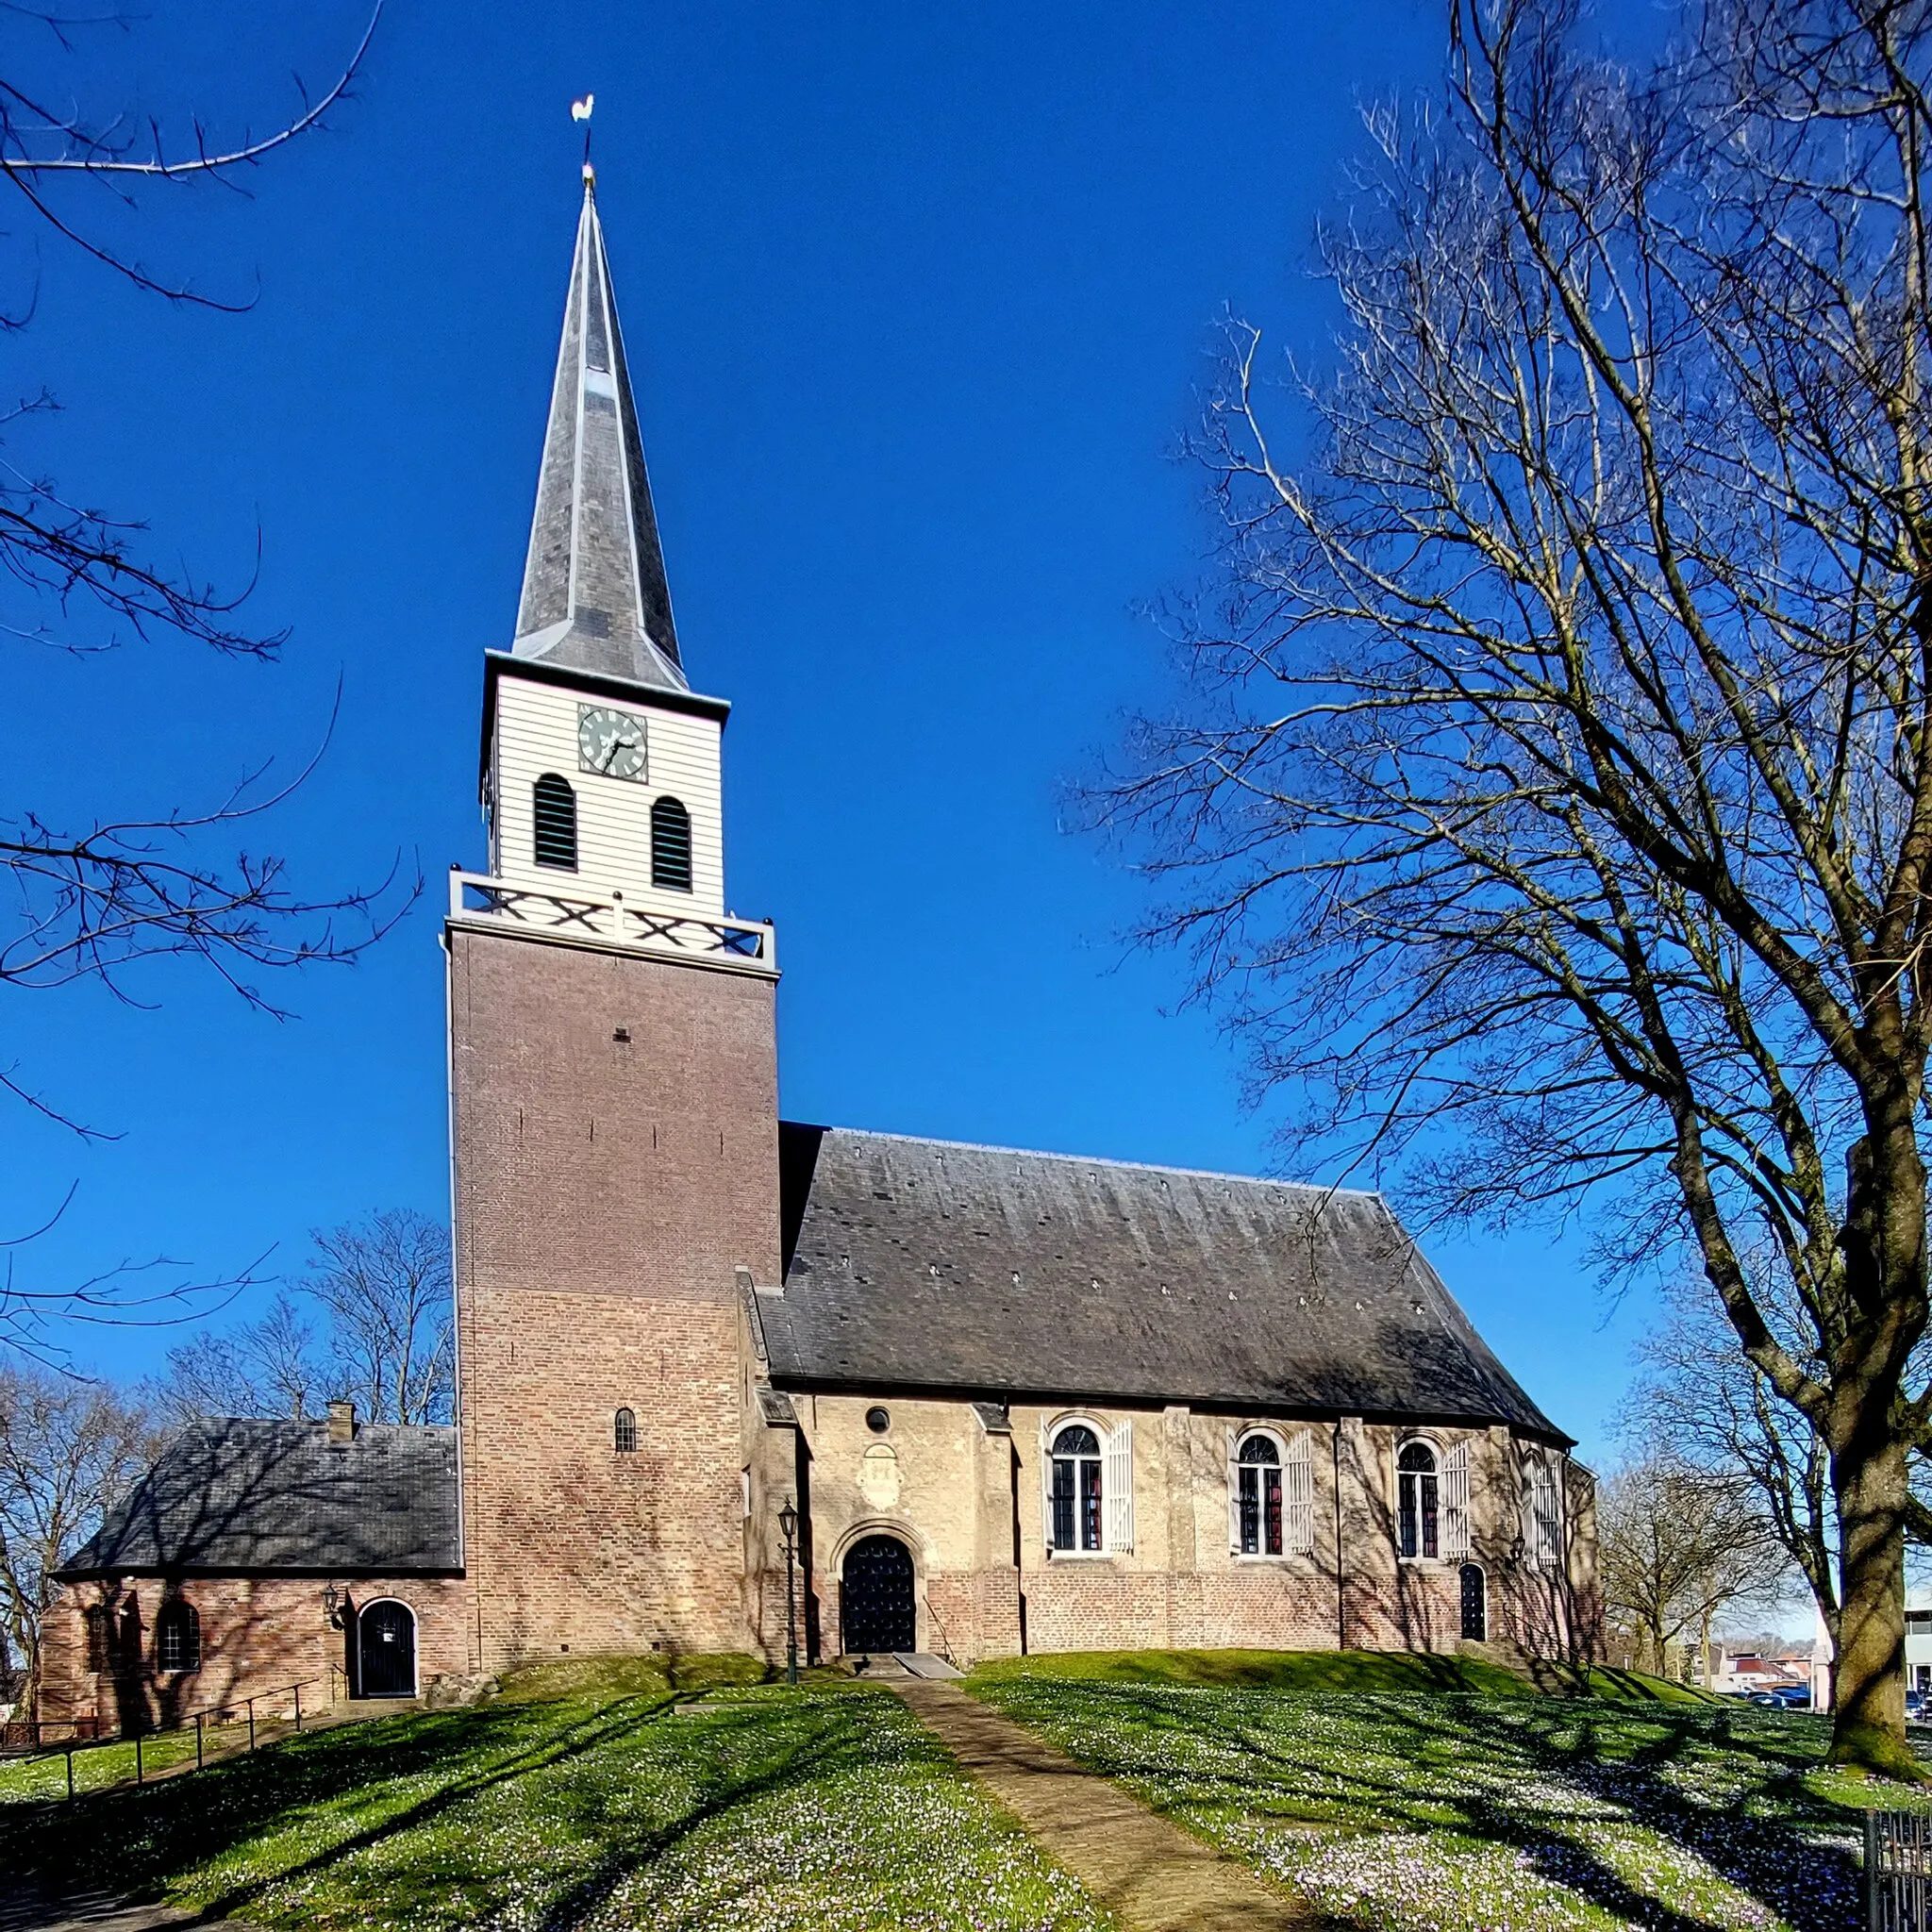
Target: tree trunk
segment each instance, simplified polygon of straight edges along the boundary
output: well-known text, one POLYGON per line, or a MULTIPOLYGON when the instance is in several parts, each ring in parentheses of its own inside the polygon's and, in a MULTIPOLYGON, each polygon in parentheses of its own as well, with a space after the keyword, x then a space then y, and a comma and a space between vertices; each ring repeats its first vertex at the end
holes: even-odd
POLYGON ((1861 1422, 1849 1445, 1834 1455, 1832 1474, 1840 1523, 1841 1602, 1836 1668, 1831 1761, 1916 1781, 1924 1777, 1905 1738, 1904 1507, 1907 1492, 1907 1455, 1881 1412, 1861 1422))

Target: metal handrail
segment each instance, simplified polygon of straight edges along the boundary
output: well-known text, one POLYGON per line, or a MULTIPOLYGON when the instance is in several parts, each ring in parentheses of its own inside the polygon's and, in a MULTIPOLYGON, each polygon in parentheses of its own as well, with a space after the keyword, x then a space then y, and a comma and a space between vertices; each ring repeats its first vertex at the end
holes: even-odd
POLYGON ((145 1782, 144 1745, 147 1739, 184 1732, 192 1725, 195 1736, 195 1770, 204 1768, 207 1726, 210 1719, 247 1722, 247 1752, 257 1749, 258 1724, 256 1707, 279 1698, 293 1697, 292 1729, 299 1734, 303 1725, 301 1690, 320 1683, 334 1696, 331 1678, 306 1679, 229 1702, 207 1706, 138 1730, 103 1734, 96 1728, 91 1736, 46 1741, 38 1734, 53 1728, 77 1729, 82 1724, 98 1726, 99 1718, 10 1722, 0 1729, 0 1754, 25 1760, 65 1753, 67 1799, 75 1796, 74 1758, 76 1752, 131 1742, 135 1750, 135 1783, 145 1782), (25 1750, 7 1752, 4 1743, 5 1733, 17 1729, 32 1730, 36 1740, 25 1750))

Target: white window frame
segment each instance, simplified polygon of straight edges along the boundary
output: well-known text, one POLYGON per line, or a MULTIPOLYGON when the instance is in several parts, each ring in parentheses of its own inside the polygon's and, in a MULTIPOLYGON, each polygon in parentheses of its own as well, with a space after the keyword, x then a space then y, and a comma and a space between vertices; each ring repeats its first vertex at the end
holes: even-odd
MULTIPOLYGON (((1274 1424, 1254 1423, 1229 1428, 1226 1433, 1229 1553, 1237 1563, 1278 1562, 1312 1555, 1314 1524, 1312 1438, 1305 1426, 1291 1433, 1274 1424), (1243 1468, 1266 1469, 1269 1465, 1242 1463, 1240 1455, 1241 1445, 1257 1436, 1265 1439, 1275 1446, 1281 1496, 1282 1549, 1272 1553, 1263 1548, 1250 1552, 1241 1548, 1241 1479, 1243 1468)), ((1265 1545, 1265 1491, 1257 1479, 1257 1506, 1262 1525, 1257 1540, 1265 1545)))
MULTIPOLYGON (((1072 1412, 1042 1421, 1040 1437, 1042 1547, 1048 1561, 1094 1560, 1132 1551, 1135 1533, 1133 1481, 1132 1422, 1124 1420, 1110 1425, 1089 1412, 1072 1412), (1079 1457, 1079 1461, 1098 1459, 1100 1487, 1100 1541, 1098 1548, 1058 1546, 1055 1541, 1054 1506, 1054 1442, 1065 1429, 1081 1425, 1092 1433, 1098 1445, 1098 1458, 1079 1457)), ((1076 1536, 1080 1525, 1080 1498, 1076 1474, 1074 1502, 1076 1536)))
POLYGON ((1538 1570, 1555 1570, 1562 1567, 1564 1541, 1564 1493, 1548 1452, 1537 1447, 1526 1447, 1523 1453, 1522 1527, 1525 1564, 1538 1570), (1544 1496, 1548 1502, 1547 1509, 1538 1507, 1544 1496))
POLYGON ((1419 1564, 1442 1561, 1442 1517, 1441 1499, 1443 1454, 1441 1444, 1431 1436, 1413 1432, 1396 1441, 1393 1461, 1395 1518, 1394 1539, 1397 1560, 1402 1563, 1419 1564), (1405 1477, 1417 1482, 1416 1513, 1416 1550, 1411 1554, 1403 1549, 1403 1493, 1405 1477), (1424 1515, 1420 1483, 1425 1475, 1436 1484, 1436 1551, 1425 1550, 1424 1515), (1429 1451, 1433 1468, 1428 1472, 1402 1470, 1401 1464, 1404 1452, 1418 1446, 1429 1451))

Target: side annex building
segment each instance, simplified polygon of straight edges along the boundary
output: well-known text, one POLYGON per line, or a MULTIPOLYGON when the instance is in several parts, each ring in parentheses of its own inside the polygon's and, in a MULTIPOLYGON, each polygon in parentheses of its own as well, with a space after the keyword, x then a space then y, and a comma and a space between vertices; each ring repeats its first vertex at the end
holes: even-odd
POLYGON ((1481 1649, 1503 1657, 1584 1658, 1598 1648, 1592 1483, 1572 1443, 1498 1361, 1384 1201, 1371 1193, 781 1122, 777 1106, 775 931, 726 909, 721 751, 729 704, 692 689, 675 631, 594 191, 587 172, 517 623, 509 649, 484 653, 481 762, 489 870, 452 873, 446 923, 458 1391, 453 1428, 378 1426, 336 1403, 324 1422, 218 1419, 184 1432, 63 1572, 43 1636, 42 1714, 132 1725, 309 1680, 353 1695, 411 1696, 546 1655, 786 1649, 784 1509, 793 1508, 800 1656, 922 1651, 959 1662, 1032 1651, 1155 1647, 1481 1649))

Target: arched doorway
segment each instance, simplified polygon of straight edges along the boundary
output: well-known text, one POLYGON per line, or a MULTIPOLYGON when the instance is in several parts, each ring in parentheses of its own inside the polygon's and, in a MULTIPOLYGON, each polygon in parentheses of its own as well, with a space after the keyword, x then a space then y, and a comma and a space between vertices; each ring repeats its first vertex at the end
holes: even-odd
POLYGON ((1463 1564, 1459 1573, 1460 1591, 1460 1630, 1463 1641, 1487 1641, 1486 1581, 1483 1570, 1473 1561, 1463 1564))
POLYGON ((845 1653, 912 1652, 917 1646, 913 1558, 908 1546, 895 1536, 873 1535, 857 1543, 844 1557, 841 1577, 841 1641, 845 1653))
POLYGON ((358 1616, 358 1654, 359 1694, 366 1698, 410 1698, 416 1694, 415 1620, 408 1606, 394 1600, 382 1600, 364 1606, 358 1616))

